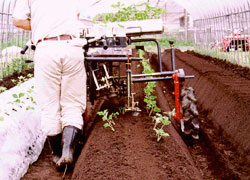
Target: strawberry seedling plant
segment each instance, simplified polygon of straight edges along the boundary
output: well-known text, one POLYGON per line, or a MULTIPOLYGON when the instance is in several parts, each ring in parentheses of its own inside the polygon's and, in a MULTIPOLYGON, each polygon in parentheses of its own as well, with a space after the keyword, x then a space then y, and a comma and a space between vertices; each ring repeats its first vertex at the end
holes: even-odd
MULTIPOLYGON (((145 107, 150 116, 154 114, 154 115, 152 118, 154 123, 154 127, 153 129, 156 133, 157 138, 157 142, 159 142, 160 141, 162 137, 167 137, 170 135, 164 131, 164 127, 170 124, 171 123, 170 119, 171 119, 175 111, 167 113, 167 116, 163 116, 161 113, 161 110, 158 106, 157 108, 156 96, 151 95, 153 94, 155 90, 156 84, 155 82, 148 82, 144 90, 145 97, 144 100, 145 104, 146 102, 146 107, 145 107)), ((142 58, 143 73, 148 74, 155 72, 152 70, 148 60, 145 60, 144 56, 144 52, 141 50, 139 50, 138 53, 140 58, 142 58)))
POLYGON ((105 122, 103 126, 106 128, 106 127, 110 127, 112 131, 115 131, 114 127, 112 126, 115 125, 114 118, 118 118, 116 117, 120 114, 118 112, 112 113, 109 115, 108 114, 108 110, 106 109, 103 111, 99 111, 97 114, 100 116, 102 116, 102 120, 105 122))

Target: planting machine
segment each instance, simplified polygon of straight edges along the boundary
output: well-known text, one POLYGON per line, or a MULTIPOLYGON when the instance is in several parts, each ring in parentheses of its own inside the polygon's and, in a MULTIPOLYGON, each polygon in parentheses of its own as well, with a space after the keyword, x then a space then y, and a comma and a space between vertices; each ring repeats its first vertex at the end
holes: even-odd
MULTIPOLYGON (((176 69, 175 64, 174 46, 172 41, 171 43, 171 57, 172 69, 169 71, 163 71, 162 68, 161 49, 160 44, 155 38, 135 38, 143 35, 154 34, 158 34, 163 32, 162 20, 146 20, 144 21, 128 22, 114 26, 108 25, 105 27, 92 27, 84 29, 82 36, 88 41, 84 47, 84 51, 86 67, 88 79, 88 97, 90 102, 94 103, 95 99, 99 98, 103 95, 107 97, 117 97, 126 96, 126 101, 125 112, 136 112, 140 111, 138 104, 135 100, 135 94, 133 91, 133 84, 137 83, 153 81, 174 81, 175 111, 175 115, 174 117, 180 126, 181 132, 188 136, 192 136, 195 140, 199 138, 198 131, 199 131, 198 112, 195 104, 196 100, 192 88, 184 88, 181 90, 181 84, 188 78, 193 78, 194 76, 185 74, 183 69, 176 69), (147 42, 150 41, 156 43, 159 66, 158 72, 147 74, 134 74, 132 70, 133 62, 142 60, 139 56, 133 55, 132 51, 131 44, 139 42, 147 42), (126 70, 122 72, 122 65, 126 70)), ((136 49, 144 49, 144 46, 136 46, 136 49)))
MULTIPOLYGON (((114 25, 102 27, 103 26, 84 28, 81 38, 87 40, 86 44, 83 46, 85 58, 85 64, 87 75, 87 88, 88 100, 93 104, 96 99, 103 97, 114 97, 118 98, 122 97, 126 97, 125 112, 136 112, 141 111, 138 106, 138 102, 136 102, 135 94, 133 91, 133 84, 154 81, 174 81, 175 111, 175 115, 174 117, 181 130, 184 135, 198 139, 199 137, 199 131, 198 112, 196 106, 196 100, 194 96, 194 90, 190 87, 182 88, 182 85, 185 79, 195 77, 192 75, 185 75, 184 69, 176 69, 175 65, 174 44, 170 40, 171 50, 171 61, 172 69, 168 71, 163 71, 162 68, 161 49, 160 44, 156 38, 135 38, 143 35, 158 34, 163 32, 162 20, 144 20, 142 21, 121 23, 115 26, 114 25), (157 47, 157 51, 159 66, 158 72, 147 74, 134 74, 132 70, 133 62, 142 60, 139 56, 133 55, 132 51, 131 44, 139 42, 150 42, 148 41, 155 42, 157 47)), ((23 55, 29 46, 35 51, 35 46, 31 44, 27 45, 21 52, 23 55)), ((136 46, 137 49, 144 49, 144 46, 136 46)))

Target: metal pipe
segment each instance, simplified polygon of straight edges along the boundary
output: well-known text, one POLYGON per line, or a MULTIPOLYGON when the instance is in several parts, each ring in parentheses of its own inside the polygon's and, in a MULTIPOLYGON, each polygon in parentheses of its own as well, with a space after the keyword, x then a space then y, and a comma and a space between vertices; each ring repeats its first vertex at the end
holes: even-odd
POLYGON ((170 42, 171 52, 171 61, 172 67, 172 71, 175 71, 176 67, 175 66, 175 51, 173 41, 171 44, 170 42))
MULTIPOLYGON (((133 77, 132 82, 144 82, 155 81, 170 80, 174 78, 171 76, 164 76, 166 77, 161 77, 147 78, 134 78, 133 77)), ((179 77, 181 80, 193 78, 196 76, 193 75, 188 75, 190 76, 179 77)))
POLYGON ((131 92, 131 78, 132 80, 131 75, 131 68, 130 57, 131 56, 127 55, 126 70, 127 68, 126 72, 127 76, 127 104, 128 108, 130 108, 130 104, 131 92))
POLYGON ((136 83, 137 82, 145 82, 154 81, 169 80, 173 79, 172 76, 167 76, 169 77, 162 77, 148 78, 144 78, 132 79, 132 82, 136 83))
POLYGON ((145 74, 136 74, 132 75, 132 77, 136 77, 151 76, 157 76, 166 75, 170 75, 174 74, 174 71, 164 71, 162 72, 151 73, 145 74))
POLYGON ((130 43, 139 42, 145 42, 152 41, 156 43, 157 45, 158 56, 159 62, 160 68, 159 66, 159 71, 162 72, 162 66, 161 51, 161 47, 159 41, 153 38, 146 38, 144 39, 131 39, 130 43))
MULTIPOLYGON (((85 57, 85 60, 88 61, 109 61, 118 62, 122 61, 126 62, 127 61, 127 57, 85 57)), ((141 61, 142 59, 138 57, 129 57, 129 60, 132 61, 141 61)))

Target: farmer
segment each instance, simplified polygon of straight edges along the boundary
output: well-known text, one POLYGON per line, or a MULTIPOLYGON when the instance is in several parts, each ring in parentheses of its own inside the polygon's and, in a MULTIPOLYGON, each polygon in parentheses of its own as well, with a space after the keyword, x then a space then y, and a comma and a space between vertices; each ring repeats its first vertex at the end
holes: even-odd
POLYGON ((53 160, 58 168, 70 165, 74 162, 73 155, 78 135, 82 134, 83 122, 82 115, 86 107, 86 76, 84 62, 84 57, 82 47, 84 42, 79 37, 80 33, 79 26, 79 7, 78 0, 17 0, 13 14, 13 24, 17 27, 32 31, 32 40, 36 47, 34 58, 34 68, 35 84, 37 92, 38 101, 41 111, 41 126, 43 131, 47 136, 48 141, 52 150, 53 160))

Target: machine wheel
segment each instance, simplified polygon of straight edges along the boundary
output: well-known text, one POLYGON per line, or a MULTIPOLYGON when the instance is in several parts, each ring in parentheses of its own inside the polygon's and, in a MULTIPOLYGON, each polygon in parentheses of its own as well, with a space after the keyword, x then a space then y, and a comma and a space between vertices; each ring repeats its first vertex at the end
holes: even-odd
POLYGON ((189 137, 193 139, 198 140, 199 139, 200 123, 199 125, 198 115, 199 115, 196 104, 197 99, 195 97, 194 93, 194 89, 191 87, 183 87, 181 91, 181 97, 182 109, 183 117, 181 120, 181 125, 180 123, 182 135, 186 137, 189 137))

